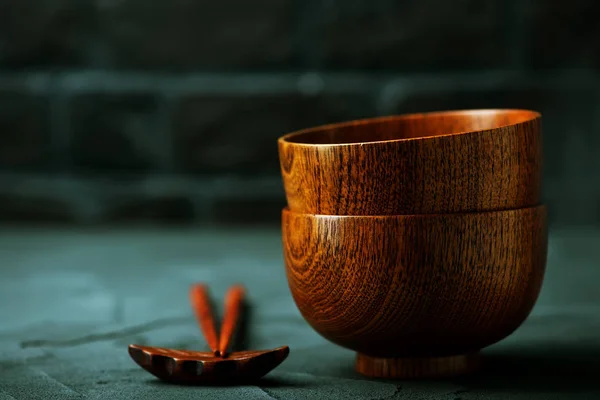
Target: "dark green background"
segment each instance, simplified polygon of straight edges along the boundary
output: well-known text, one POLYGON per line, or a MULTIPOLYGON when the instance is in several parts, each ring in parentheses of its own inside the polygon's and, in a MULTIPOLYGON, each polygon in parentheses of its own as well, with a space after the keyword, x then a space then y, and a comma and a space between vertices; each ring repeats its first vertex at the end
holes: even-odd
POLYGON ((600 75, 600 1, 589 0, 0 0, 0 223, 12 223, 0 228, 0 400, 63 399, 441 399, 600 399, 600 269, 600 75), (540 299, 531 316, 513 336, 485 350, 487 366, 479 377, 430 382, 382 382, 365 379, 352 371, 354 354, 322 339, 303 321, 286 287, 278 215, 285 202, 278 168, 276 138, 287 132, 317 124, 405 112, 484 107, 527 107, 544 113, 544 201, 548 204, 551 224, 547 274, 540 299), (187 302, 187 287, 198 280, 210 284, 218 304, 229 284, 246 283, 253 306, 247 346, 254 348, 291 347, 289 359, 258 385, 235 388, 183 388, 159 384, 130 360, 125 347, 132 342, 187 348, 203 348, 203 342, 187 302))
POLYGON ((215 224, 245 223, 276 224, 284 202, 277 161, 275 138, 291 130, 329 122, 403 112, 486 107, 524 107, 539 110, 544 116, 546 166, 544 193, 553 225, 600 225, 600 147, 598 101, 600 54, 599 2, 592 0, 468 0, 452 1, 430 0, 218 0, 1 0, 0 5, 0 220, 72 222, 86 224, 145 221, 215 224))

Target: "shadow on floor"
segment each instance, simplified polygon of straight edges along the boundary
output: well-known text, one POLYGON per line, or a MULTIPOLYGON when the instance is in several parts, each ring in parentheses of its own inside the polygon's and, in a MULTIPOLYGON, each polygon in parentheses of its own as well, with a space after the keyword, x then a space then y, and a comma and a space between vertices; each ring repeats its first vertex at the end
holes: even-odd
POLYGON ((566 392, 571 393, 596 391, 600 392, 600 346, 596 343, 594 347, 579 346, 575 349, 564 345, 553 348, 545 346, 542 348, 519 353, 514 351, 504 353, 486 354, 484 369, 478 374, 471 377, 458 379, 457 383, 473 389, 494 390, 512 390, 522 392, 566 392))
POLYGON ((247 382, 210 383, 194 384, 173 384, 152 378, 145 381, 150 385, 154 385, 164 387, 174 386, 183 387, 188 387, 192 388, 197 387, 225 387, 248 386, 257 386, 263 388, 282 388, 286 387, 297 388, 305 386, 294 381, 293 383, 281 378, 264 377, 264 378, 258 380, 247 382))

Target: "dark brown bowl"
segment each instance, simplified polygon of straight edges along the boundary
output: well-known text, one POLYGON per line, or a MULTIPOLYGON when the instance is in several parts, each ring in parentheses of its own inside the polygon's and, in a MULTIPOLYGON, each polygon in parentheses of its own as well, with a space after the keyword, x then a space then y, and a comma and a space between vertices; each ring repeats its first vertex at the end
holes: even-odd
POLYGON ((278 142, 281 170, 289 209, 295 212, 334 215, 402 215, 503 210, 536 206, 541 200, 542 147, 541 138, 541 115, 534 110, 467 110, 405 115, 362 120, 323 126, 292 133, 280 138, 278 142))
POLYGON ((470 372, 478 368, 478 351, 508 336, 526 319, 538 297, 545 270, 547 247, 546 211, 544 206, 507 211, 440 215, 385 216, 329 216, 293 213, 285 208, 282 215, 283 250, 289 286, 295 302, 306 321, 321 335, 335 343, 358 352, 356 369, 365 375, 377 377, 409 378, 452 375, 470 372))

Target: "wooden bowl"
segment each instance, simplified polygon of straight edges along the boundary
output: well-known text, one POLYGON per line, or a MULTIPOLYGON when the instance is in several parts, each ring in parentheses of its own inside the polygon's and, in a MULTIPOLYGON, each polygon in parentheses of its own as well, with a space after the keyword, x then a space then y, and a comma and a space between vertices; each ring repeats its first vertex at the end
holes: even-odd
POLYGON ((289 209, 295 212, 334 215, 401 215, 502 210, 536 206, 541 200, 542 147, 541 138, 541 116, 537 112, 525 110, 498 110, 454 111, 405 115, 362 120, 323 126, 288 134, 278 140, 280 164, 289 209))
POLYGON ((283 250, 289 287, 296 304, 306 321, 322 336, 339 345, 358 352, 356 370, 367 376, 387 378, 443 377, 472 372, 479 366, 478 351, 508 336, 526 319, 538 297, 545 270, 547 247, 546 211, 544 206, 506 211, 440 215, 386 216, 329 216, 294 213, 285 208, 282 217, 283 250))

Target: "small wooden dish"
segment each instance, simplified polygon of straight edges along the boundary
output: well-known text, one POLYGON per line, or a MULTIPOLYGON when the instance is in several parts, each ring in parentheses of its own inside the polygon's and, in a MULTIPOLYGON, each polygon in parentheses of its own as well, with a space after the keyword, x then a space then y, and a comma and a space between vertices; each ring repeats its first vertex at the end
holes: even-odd
POLYGON ((286 135, 278 140, 281 170, 289 209, 295 212, 331 215, 402 215, 499 210, 529 207, 539 204, 541 200, 542 152, 540 114, 534 111, 497 109, 454 111, 404 115, 347 122, 308 129, 286 135))
POLYGON ((225 301, 225 313, 219 337, 217 333, 207 287, 205 284, 196 284, 191 287, 190 298, 193 309, 200 324, 201 330, 211 350, 211 352, 183 350, 132 344, 127 348, 131 357, 137 364, 150 373, 163 381, 176 384, 215 384, 224 385, 249 384, 261 378, 283 362, 289 354, 289 346, 284 346, 268 350, 230 352, 229 347, 237 329, 244 302, 245 290, 242 285, 234 285, 228 290, 225 301))
POLYGON ((547 247, 546 211, 544 206, 509 211, 439 215, 389 216, 329 216, 293 213, 285 208, 282 217, 283 250, 289 287, 296 304, 306 321, 321 335, 335 343, 358 352, 356 369, 364 375, 383 378, 410 378, 443 377, 473 372, 479 365, 478 350, 501 340, 513 332, 526 319, 538 297, 545 271, 547 247))
POLYGON ((229 358, 221 358, 209 352, 170 349, 157 347, 143 346, 132 344, 127 350, 134 361, 148 372, 160 379, 169 383, 194 385, 203 384, 212 384, 229 385, 254 383, 283 362, 289 354, 289 347, 283 346, 275 349, 252 351, 241 351, 232 353, 229 358))

